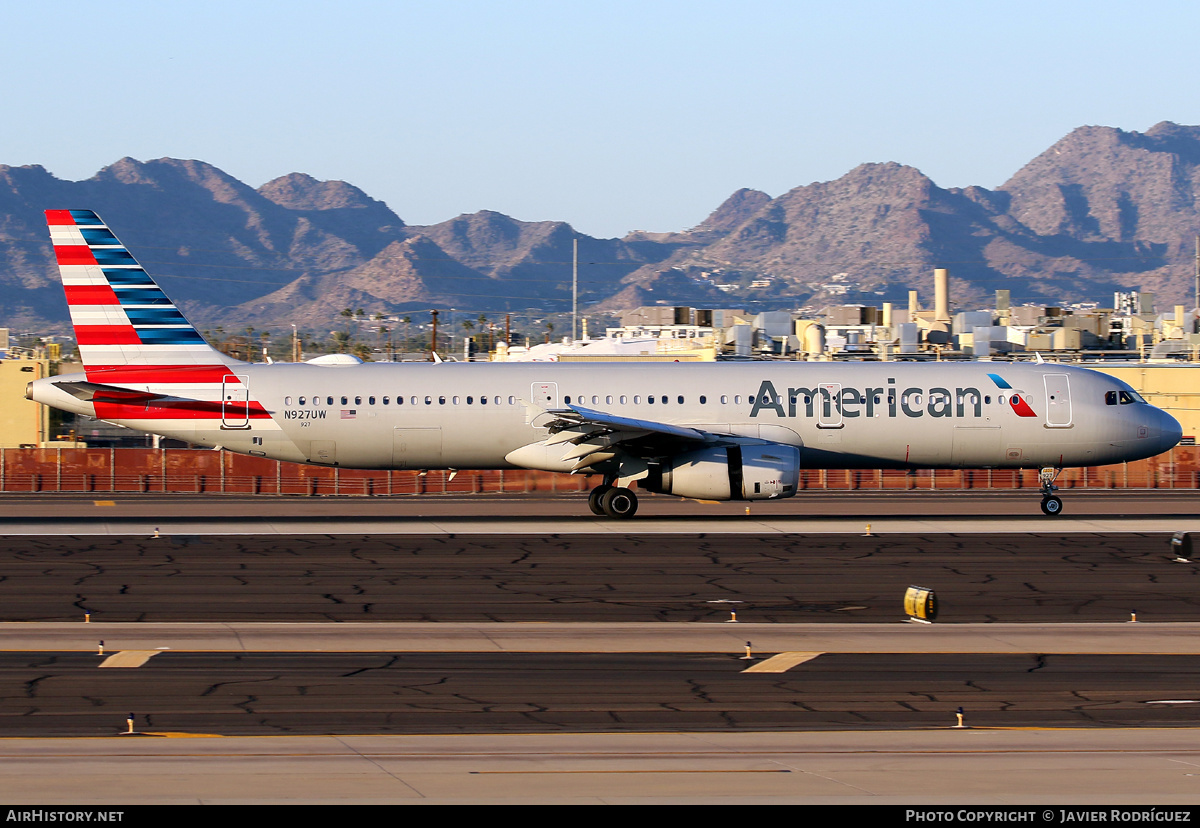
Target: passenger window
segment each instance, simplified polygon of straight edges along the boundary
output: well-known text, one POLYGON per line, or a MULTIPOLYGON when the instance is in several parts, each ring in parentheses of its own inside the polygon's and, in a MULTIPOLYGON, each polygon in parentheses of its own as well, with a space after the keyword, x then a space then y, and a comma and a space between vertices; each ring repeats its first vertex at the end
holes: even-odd
POLYGON ((382 404, 386 406, 387 405, 389 404, 389 398, 388 396, 384 396, 383 398, 382 396, 382 404))
POLYGON ((620 399, 620 404, 622 405, 626 405, 627 403, 627 396, 621 394, 620 399))
POLYGON ((290 396, 286 396, 284 401, 285 405, 290 406, 292 403, 292 399, 290 396))
POLYGON ((706 396, 702 394, 699 398, 700 405, 701 404, 706 404, 706 396))
POLYGON ((345 395, 340 398, 341 400, 341 405, 347 405, 348 403, 348 399, 345 395))
POLYGON ((668 401, 668 397, 664 394, 661 398, 661 403, 666 405, 668 401))
POLYGON ((473 404, 473 397, 471 396, 467 396, 466 398, 466 402, 469 406, 473 404))
POLYGON ((334 398, 331 396, 329 396, 325 399, 327 399, 327 405, 328 405, 332 406, 334 402, 334 398))
POLYGON ((304 396, 300 396, 298 400, 298 404, 301 406, 305 406, 305 398, 304 396))
POLYGON ((640 403, 640 399, 641 401, 640 395, 635 395, 633 399, 635 405, 640 403))
POLYGON ((605 402, 610 405, 613 403, 613 399, 614 399, 612 395, 607 395, 605 398, 605 402))
POLYGON ((460 404, 460 397, 456 395, 452 397, 452 402, 455 406, 460 404))
POLYGON ((446 397, 444 396, 439 396, 438 400, 440 405, 445 405, 446 403, 446 397))
MULTIPOLYGON (((516 398, 513 396, 508 396, 508 405, 516 405, 516 398)), ((496 403, 499 404, 501 397, 496 397, 496 403)))
POLYGON ((425 399, 425 404, 428 405, 432 405, 432 397, 430 396, 426 396, 425 399))
POLYGON ((368 396, 368 404, 372 406, 376 404, 376 399, 374 396, 370 396, 369 398, 368 396))
MULTIPOLYGON (((648 404, 654 404, 655 400, 655 399, 653 395, 649 395, 647 398, 648 404)), ((636 402, 636 397, 635 400, 636 402)))
POLYGON ((721 404, 728 404, 728 396, 726 395, 722 395, 720 399, 721 404))
POLYGON ((684 404, 684 397, 681 395, 677 397, 677 401, 680 405, 684 404))
POLYGON ((571 403, 571 397, 568 395, 564 397, 564 403, 568 405, 571 403))
POLYGON ((361 396, 356 396, 354 399, 356 407, 362 404, 362 400, 361 396))
POLYGON ((485 396, 481 396, 480 399, 480 404, 485 406, 488 402, 488 398, 485 396))

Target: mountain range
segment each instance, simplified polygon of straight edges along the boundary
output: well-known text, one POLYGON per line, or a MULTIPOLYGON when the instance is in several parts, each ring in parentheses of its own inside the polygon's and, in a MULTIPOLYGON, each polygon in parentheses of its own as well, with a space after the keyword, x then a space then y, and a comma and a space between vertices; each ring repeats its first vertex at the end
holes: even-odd
POLYGON ((783 308, 854 302, 906 301, 909 288, 931 295, 933 267, 950 267, 956 306, 990 306, 994 288, 1009 288, 1016 303, 1096 302, 1107 306, 1114 290, 1154 290, 1161 308, 1192 301, 1194 240, 1200 229, 1200 127, 1163 122, 1142 133, 1099 126, 1078 127, 1027 164, 999 188, 940 188, 917 169, 896 163, 865 163, 833 181, 808 184, 774 197, 751 188, 737 191, 693 229, 662 233, 633 232, 620 239, 600 239, 577 233, 565 222, 525 222, 487 210, 427 226, 408 225, 386 205, 350 184, 291 173, 254 189, 202 160, 119 160, 85 181, 62 181, 40 166, 0 166, 0 326, 59 326, 68 318, 41 212, 47 208, 82 207, 97 210, 163 287, 202 325, 327 325, 346 307, 387 314, 445 307, 490 312, 533 308, 544 312, 570 309, 572 242, 579 240, 581 306, 608 311, 648 304, 783 308))

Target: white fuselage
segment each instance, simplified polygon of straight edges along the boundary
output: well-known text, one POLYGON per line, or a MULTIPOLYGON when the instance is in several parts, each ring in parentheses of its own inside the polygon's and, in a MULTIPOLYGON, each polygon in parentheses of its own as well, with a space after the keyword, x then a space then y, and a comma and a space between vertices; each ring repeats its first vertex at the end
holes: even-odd
MULTIPOLYGON (((338 366, 304 364, 231 364, 229 387, 161 384, 128 387, 220 403, 208 416, 165 416, 159 405, 122 406, 114 422, 203 445, 288 461, 368 469, 495 468, 525 467, 561 471, 572 469, 559 447, 543 447, 552 412, 578 406, 616 416, 694 428, 709 434, 798 447, 801 467, 901 468, 1091 466, 1149 457, 1170 448, 1181 438, 1179 424, 1166 413, 1137 399, 1125 383, 1079 367, 1028 363, 844 363, 742 362, 734 363, 540 363, 534 364, 384 363, 338 366)), ((32 399, 94 417, 106 413, 53 385, 79 377, 41 379, 30 386, 32 399)))

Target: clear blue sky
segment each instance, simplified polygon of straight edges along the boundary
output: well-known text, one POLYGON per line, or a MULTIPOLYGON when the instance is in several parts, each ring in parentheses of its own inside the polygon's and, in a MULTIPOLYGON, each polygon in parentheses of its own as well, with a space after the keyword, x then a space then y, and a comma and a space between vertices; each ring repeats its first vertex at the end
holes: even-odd
POLYGON ((1193 2, 752 2, 450 2, 261 2, 139 3, 116 0, 99 4, 1 2, 0 61, 5 79, 0 164, 41 164, 63 179, 83 179, 124 155, 146 160, 166 156, 206 160, 253 186, 292 171, 351 182, 385 202, 410 224, 432 223, 485 208, 526 220, 564 219, 590 235, 615 236, 632 229, 679 230, 696 224, 736 188, 751 187, 776 195, 799 185, 836 178, 863 161, 895 161, 918 167, 941 186, 997 185, 1077 125, 1096 124, 1142 131, 1162 120, 1199 124, 1200 5, 1193 2))

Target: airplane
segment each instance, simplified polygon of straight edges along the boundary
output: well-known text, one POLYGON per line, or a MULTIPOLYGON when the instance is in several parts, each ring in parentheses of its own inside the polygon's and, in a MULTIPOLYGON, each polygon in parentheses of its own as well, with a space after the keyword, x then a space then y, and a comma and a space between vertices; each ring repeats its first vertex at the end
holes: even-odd
POLYGON ((296 463, 364 469, 530 469, 601 476, 587 499, 592 514, 624 519, 635 515, 639 500, 632 488, 707 501, 780 499, 797 494, 800 468, 973 469, 1039 469, 1042 513, 1054 517, 1063 511, 1055 480, 1064 468, 1103 465, 1151 457, 1179 443, 1181 425, 1120 380, 1079 367, 1038 362, 917 362, 557 363, 368 363, 346 355, 327 355, 301 363, 251 363, 233 359, 209 345, 93 210, 45 211, 84 371, 35 380, 27 387, 26 398, 52 407, 208 447, 296 463))

